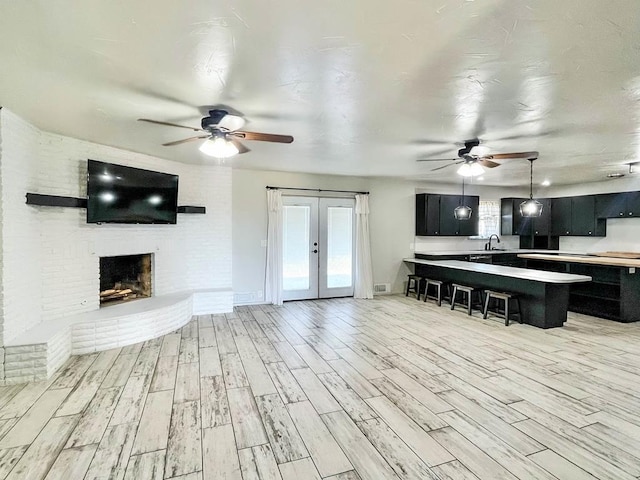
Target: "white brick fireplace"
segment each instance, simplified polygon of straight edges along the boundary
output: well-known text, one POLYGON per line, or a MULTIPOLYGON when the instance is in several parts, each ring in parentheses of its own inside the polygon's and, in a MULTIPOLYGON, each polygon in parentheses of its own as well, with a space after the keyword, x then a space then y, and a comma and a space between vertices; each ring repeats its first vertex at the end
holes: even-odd
POLYGON ((231 287, 231 171, 230 167, 187 165, 43 132, 5 109, 0 109, 1 238, 0 303, 3 318, 0 333, 0 382, 12 383, 44 378, 62 364, 68 356, 133 343, 168 332, 187 322, 193 313, 218 313, 232 310, 233 297, 231 287), (178 225, 92 225, 85 222, 85 209, 58 207, 35 207, 24 204, 26 192, 77 197, 86 196, 86 163, 88 158, 179 175, 179 205, 205 205, 207 214, 178 214, 178 225), (153 297, 136 301, 130 305, 117 305, 99 309, 99 257, 153 253, 153 297))

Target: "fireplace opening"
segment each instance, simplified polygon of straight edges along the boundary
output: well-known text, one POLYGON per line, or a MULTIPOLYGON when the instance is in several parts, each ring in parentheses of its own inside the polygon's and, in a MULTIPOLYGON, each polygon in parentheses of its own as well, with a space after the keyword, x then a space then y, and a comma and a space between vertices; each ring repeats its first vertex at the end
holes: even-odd
POLYGON ((143 254, 139 255, 133 255, 106 257, 100 257, 100 307, 118 303, 126 302, 137 299, 151 297, 152 293, 151 277, 152 261, 151 254, 143 254))

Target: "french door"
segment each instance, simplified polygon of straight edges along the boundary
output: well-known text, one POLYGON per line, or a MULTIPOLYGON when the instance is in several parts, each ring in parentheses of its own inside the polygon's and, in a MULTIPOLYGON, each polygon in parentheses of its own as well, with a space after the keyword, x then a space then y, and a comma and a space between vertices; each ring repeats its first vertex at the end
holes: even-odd
POLYGON ((283 300, 295 300, 352 296, 354 287, 355 245, 355 199, 283 196, 283 300))

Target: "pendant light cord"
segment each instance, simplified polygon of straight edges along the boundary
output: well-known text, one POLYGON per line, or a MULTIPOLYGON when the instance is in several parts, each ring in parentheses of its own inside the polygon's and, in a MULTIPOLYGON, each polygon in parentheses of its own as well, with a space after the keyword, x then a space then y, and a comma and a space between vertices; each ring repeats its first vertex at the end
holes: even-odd
POLYGON ((531 159, 529 159, 530 163, 530 199, 533 199, 532 189, 533 175, 533 160, 531 159))

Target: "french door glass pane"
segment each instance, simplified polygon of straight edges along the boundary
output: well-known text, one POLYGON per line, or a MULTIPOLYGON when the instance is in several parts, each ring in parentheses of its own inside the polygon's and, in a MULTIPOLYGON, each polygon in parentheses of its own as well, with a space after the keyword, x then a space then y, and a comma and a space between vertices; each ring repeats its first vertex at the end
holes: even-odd
POLYGON ((305 290, 309 289, 310 280, 309 263, 309 248, 310 244, 309 237, 309 227, 311 210, 309 206, 283 206, 283 213, 283 290, 305 290))
POLYGON ((353 235, 352 228, 352 208, 346 207, 328 207, 327 224, 327 288, 335 288, 350 287, 352 284, 353 260, 352 255, 353 235))

